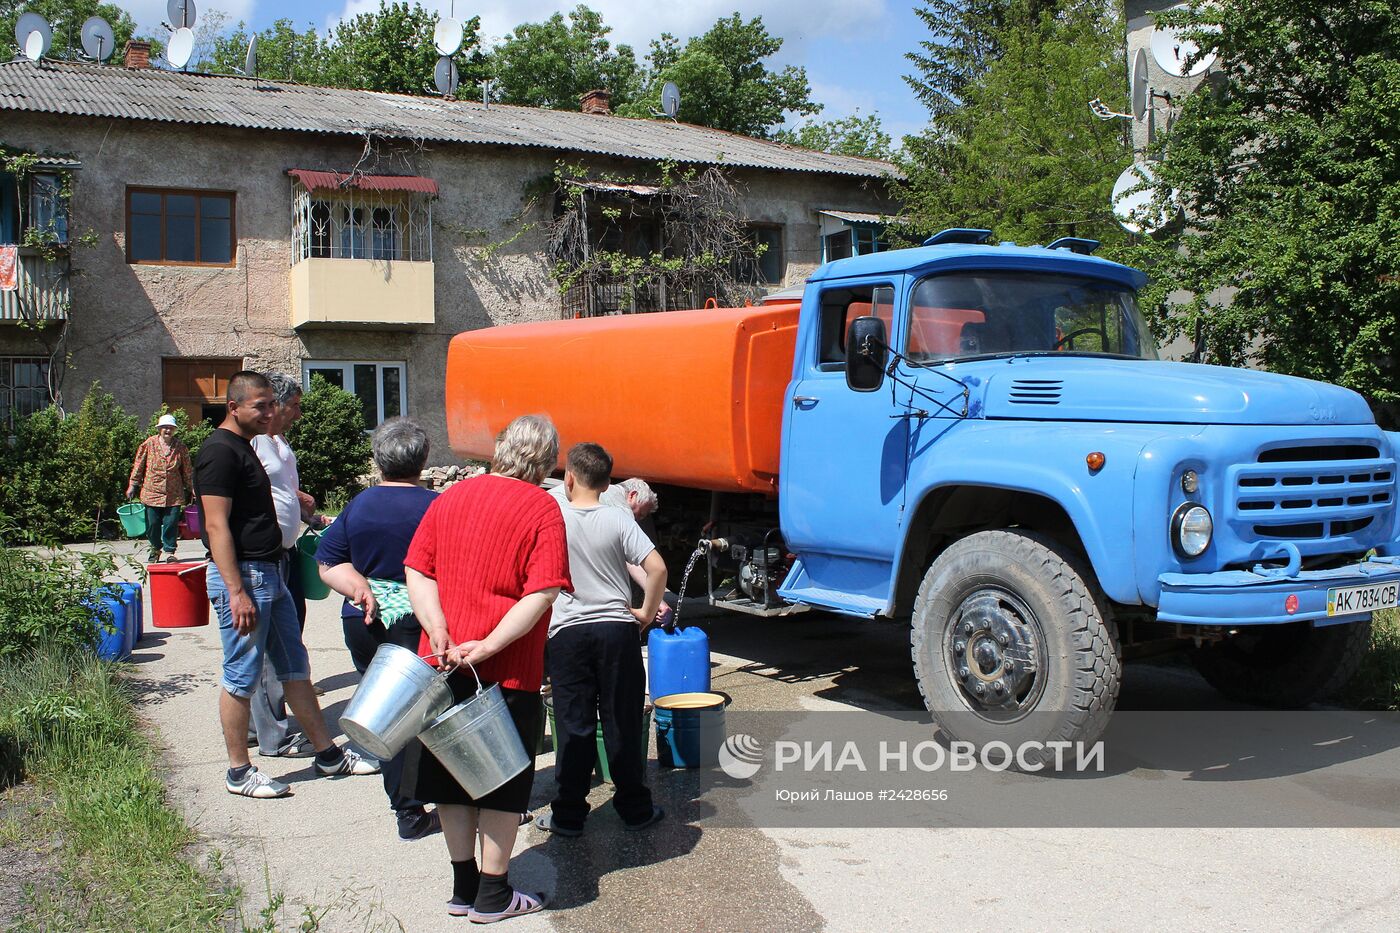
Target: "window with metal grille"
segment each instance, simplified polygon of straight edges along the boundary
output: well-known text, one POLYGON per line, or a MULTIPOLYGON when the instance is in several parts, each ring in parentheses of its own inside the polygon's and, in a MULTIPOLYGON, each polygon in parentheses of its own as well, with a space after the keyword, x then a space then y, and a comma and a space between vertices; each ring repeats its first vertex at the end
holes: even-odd
POLYGON ((293 209, 293 264, 308 258, 363 259, 386 261, 432 261, 431 221, 431 197, 410 192, 365 190, 352 188, 341 191, 309 191, 297 184, 294 188, 293 209))
POLYGON ((49 362, 42 358, 16 357, 0 357, 0 426, 6 435, 12 435, 18 422, 49 405, 52 399, 48 388, 49 362))

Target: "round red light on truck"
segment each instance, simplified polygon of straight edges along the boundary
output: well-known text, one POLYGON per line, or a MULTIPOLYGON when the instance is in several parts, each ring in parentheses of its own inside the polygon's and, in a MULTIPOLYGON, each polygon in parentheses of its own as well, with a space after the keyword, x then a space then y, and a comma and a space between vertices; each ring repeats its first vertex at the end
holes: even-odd
POLYGON ((1295 614, 1299 607, 1299 597, 1295 594, 1290 594, 1285 601, 1284 608, 1288 614, 1295 614))
POLYGON ((1104 454, 1100 452, 1091 452, 1086 457, 1086 464, 1090 470, 1096 472, 1102 468, 1106 462, 1106 458, 1104 454))

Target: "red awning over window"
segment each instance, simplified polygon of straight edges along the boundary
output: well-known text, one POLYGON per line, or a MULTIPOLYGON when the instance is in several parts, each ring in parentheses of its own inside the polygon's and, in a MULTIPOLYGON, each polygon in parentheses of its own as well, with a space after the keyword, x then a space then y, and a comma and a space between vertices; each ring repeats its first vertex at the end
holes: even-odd
POLYGON ((439 192, 437 184, 434 179, 417 176, 355 175, 327 171, 292 169, 287 174, 297 179, 307 190, 335 190, 349 188, 378 191, 403 191, 437 196, 439 192))

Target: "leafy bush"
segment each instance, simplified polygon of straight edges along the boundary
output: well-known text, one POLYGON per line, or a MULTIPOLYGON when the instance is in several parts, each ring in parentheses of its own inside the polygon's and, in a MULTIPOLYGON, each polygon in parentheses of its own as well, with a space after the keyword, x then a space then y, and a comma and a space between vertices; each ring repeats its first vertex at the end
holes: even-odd
POLYGON ((149 419, 146 436, 154 435, 157 431, 157 423, 160 417, 166 414, 173 414, 177 423, 176 437, 186 445, 189 450, 192 462, 196 457, 202 444, 216 427, 203 419, 192 424, 184 410, 179 408, 172 410, 163 404, 149 419))
POLYGON ((357 396, 331 384, 319 375, 314 375, 310 389, 302 398, 302 418, 287 431, 287 438, 296 455, 301 488, 324 502, 333 495, 345 497, 357 488, 356 478, 370 471, 370 449, 361 403, 357 396))
POLYGON ((17 425, 15 442, 8 448, 0 447, 0 515, 9 519, 26 540, 34 542, 74 540, 94 537, 103 521, 113 521, 123 497, 137 446, 142 439, 135 419, 124 412, 110 394, 103 392, 95 382, 77 412, 65 415, 54 407, 37 412, 17 425))
POLYGON ((93 617, 109 630, 114 621, 103 604, 96 610, 87 607, 109 577, 118 569, 118 558, 109 553, 81 553, 70 550, 38 551, 9 546, 15 534, 0 527, 0 657, 31 652, 44 645, 68 651, 93 648, 101 632, 93 617))

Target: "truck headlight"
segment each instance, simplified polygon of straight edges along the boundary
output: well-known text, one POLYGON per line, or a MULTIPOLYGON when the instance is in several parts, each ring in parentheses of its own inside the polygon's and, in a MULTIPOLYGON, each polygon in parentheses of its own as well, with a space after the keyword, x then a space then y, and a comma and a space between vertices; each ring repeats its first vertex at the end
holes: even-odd
POLYGON ((1198 503, 1186 502, 1177 509, 1172 518, 1171 527, 1172 545, 1182 557, 1193 558, 1200 556, 1209 546, 1213 533, 1213 520, 1208 510, 1198 503))

